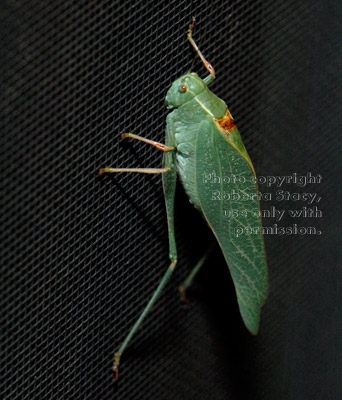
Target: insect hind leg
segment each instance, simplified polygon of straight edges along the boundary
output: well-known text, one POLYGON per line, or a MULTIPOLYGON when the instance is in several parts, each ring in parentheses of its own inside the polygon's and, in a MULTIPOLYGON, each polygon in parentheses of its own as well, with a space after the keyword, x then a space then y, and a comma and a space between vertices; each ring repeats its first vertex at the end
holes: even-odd
POLYGON ((124 351, 131 340, 133 336, 141 325, 144 320, 153 306, 166 285, 170 278, 175 268, 177 263, 177 259, 174 259, 169 266, 165 272, 162 278, 153 294, 148 303, 131 329, 128 333, 122 344, 117 352, 115 353, 114 358, 113 370, 114 374, 114 382, 117 381, 119 374, 119 366, 121 357, 124 351))
POLYGON ((188 304, 190 302, 189 301, 186 295, 186 291, 191 285, 195 277, 207 260, 211 254, 214 248, 214 244, 212 244, 206 252, 199 260, 191 271, 190 273, 183 283, 179 288, 180 296, 181 300, 184 304, 188 304))

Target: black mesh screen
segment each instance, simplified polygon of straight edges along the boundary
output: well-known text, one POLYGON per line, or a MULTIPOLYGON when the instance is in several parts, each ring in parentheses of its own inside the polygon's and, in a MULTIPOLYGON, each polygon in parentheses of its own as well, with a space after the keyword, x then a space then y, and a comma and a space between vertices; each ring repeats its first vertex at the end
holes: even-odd
MULTIPOLYGON (((342 10, 338 1, 178 1, 66 1, 7 1, 1 4, 1 272, 1 395, 2 399, 273 399, 339 399, 342 395, 340 382, 341 360, 341 234, 339 166, 341 122, 342 10), (182 308, 177 289, 211 239, 211 234, 178 186, 175 221, 180 262, 173 278, 123 356, 119 382, 112 384, 112 355, 150 297, 169 262, 166 219, 160 176, 125 174, 97 177, 97 169, 106 166, 129 167, 160 167, 161 152, 144 143, 121 142, 120 133, 130 131, 163 143, 166 113, 164 96, 171 82, 190 68, 195 55, 185 36, 193 14, 197 19, 194 37, 218 73, 211 89, 226 101, 236 121, 259 176, 320 174, 323 182, 304 187, 285 183, 280 189, 298 193, 316 192, 322 201, 309 205, 303 201, 275 201, 277 186, 260 185, 261 191, 273 194, 273 200, 262 202, 262 208, 293 209, 317 206, 324 216, 315 218, 264 218, 265 226, 282 225, 315 226, 321 235, 265 235, 270 271, 271 292, 262 314, 260 333, 254 338, 246 331, 240 317, 230 276, 218 248, 199 274, 189 292, 190 307, 182 308)), ((196 57, 193 69, 203 76, 207 73, 196 57)))

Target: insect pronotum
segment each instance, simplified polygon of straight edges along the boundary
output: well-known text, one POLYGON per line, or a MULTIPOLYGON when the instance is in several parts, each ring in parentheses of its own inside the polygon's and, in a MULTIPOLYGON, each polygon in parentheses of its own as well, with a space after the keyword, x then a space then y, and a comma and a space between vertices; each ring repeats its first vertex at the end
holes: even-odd
MULTIPOLYGON (((244 146, 239 132, 225 103, 207 88, 215 78, 215 70, 201 53, 192 36, 195 18, 189 28, 187 37, 209 73, 203 80, 195 72, 188 72, 173 83, 167 93, 166 98, 167 107, 174 110, 166 118, 166 145, 129 133, 124 133, 121 137, 139 140, 149 144, 164 152, 162 168, 104 168, 99 170, 99 175, 106 173, 131 172, 154 174, 162 174, 168 225, 170 264, 148 303, 115 354, 113 368, 115 382, 118 378, 118 372, 121 356, 135 333, 140 326, 173 273, 177 263, 177 254, 174 227, 174 200, 177 175, 180 179, 190 201, 202 215, 213 232, 226 260, 234 283, 241 316, 247 328, 252 334, 256 334, 259 328, 260 310, 266 299, 268 291, 268 276, 261 221, 255 170, 244 146)), ((208 252, 198 262, 180 289, 182 298, 185 299, 185 292, 192 280, 207 258, 208 252)))

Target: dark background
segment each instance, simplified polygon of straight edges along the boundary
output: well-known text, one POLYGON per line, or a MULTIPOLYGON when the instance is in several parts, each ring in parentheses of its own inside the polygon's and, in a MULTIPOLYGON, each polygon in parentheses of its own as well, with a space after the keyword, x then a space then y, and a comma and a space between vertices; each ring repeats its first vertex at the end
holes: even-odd
MULTIPOLYGON (((219 399, 305 400, 342 398, 341 380, 341 190, 339 169, 341 156, 342 10, 338 1, 168 1, 88 1, 3 1, 1 7, 1 71, 1 290, 1 398, 6 399, 219 399), (260 333, 253 338, 242 324, 228 270, 217 248, 189 291, 190 307, 184 310, 179 300, 177 288, 211 240, 211 234, 179 186, 175 218, 180 261, 173 278, 122 358, 119 383, 112 384, 112 356, 147 301, 168 264, 167 229, 160 176, 125 174, 98 178, 97 171, 101 166, 134 167, 160 167, 162 153, 144 143, 120 142, 120 133, 129 131, 163 142, 166 112, 164 105, 165 93, 172 82, 190 68, 195 54, 185 38, 192 14, 196 17, 195 39, 218 73, 211 89, 228 103, 259 176, 320 173, 323 183, 300 188, 290 183, 280 188, 292 192, 316 192, 322 199, 316 204, 323 213, 322 218, 264 219, 264 225, 315 226, 322 235, 267 235, 266 239, 271 291, 262 313, 260 333)), ((262 202, 262 208, 299 209, 308 205, 301 201, 274 201, 276 189, 260 185, 260 190, 274 194, 272 202, 262 202)), ((193 69, 203 76, 207 73, 197 58, 193 69)))

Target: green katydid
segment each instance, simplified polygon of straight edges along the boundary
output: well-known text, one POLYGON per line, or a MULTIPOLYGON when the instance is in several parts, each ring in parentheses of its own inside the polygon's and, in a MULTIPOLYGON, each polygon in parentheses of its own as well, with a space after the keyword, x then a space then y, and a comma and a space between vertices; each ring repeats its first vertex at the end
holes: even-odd
MULTIPOLYGON (((180 179, 191 203, 199 210, 213 232, 226 260, 234 283, 241 316, 247 328, 252 334, 256 334, 259 328, 260 312, 268 294, 268 276, 255 171, 243 143, 239 132, 225 103, 209 90, 208 86, 215 79, 215 70, 203 56, 192 37, 195 19, 193 18, 187 37, 210 74, 202 80, 196 73, 189 72, 177 79, 171 86, 166 95, 166 104, 172 111, 166 118, 166 145, 129 133, 122 134, 122 138, 130 138, 142 141, 152 145, 164 152, 162 168, 104 168, 99 171, 100 176, 105 173, 132 172, 152 174, 162 174, 168 225, 170 264, 147 305, 127 335, 119 349, 115 354, 113 369, 115 376, 114 380, 118 380, 118 370, 121 356, 133 336, 152 307, 171 276, 177 264, 177 254, 174 227, 174 202, 177 174, 180 179)), ((185 291, 200 268, 208 255, 204 255, 181 287, 181 295, 185 299, 185 291)))

